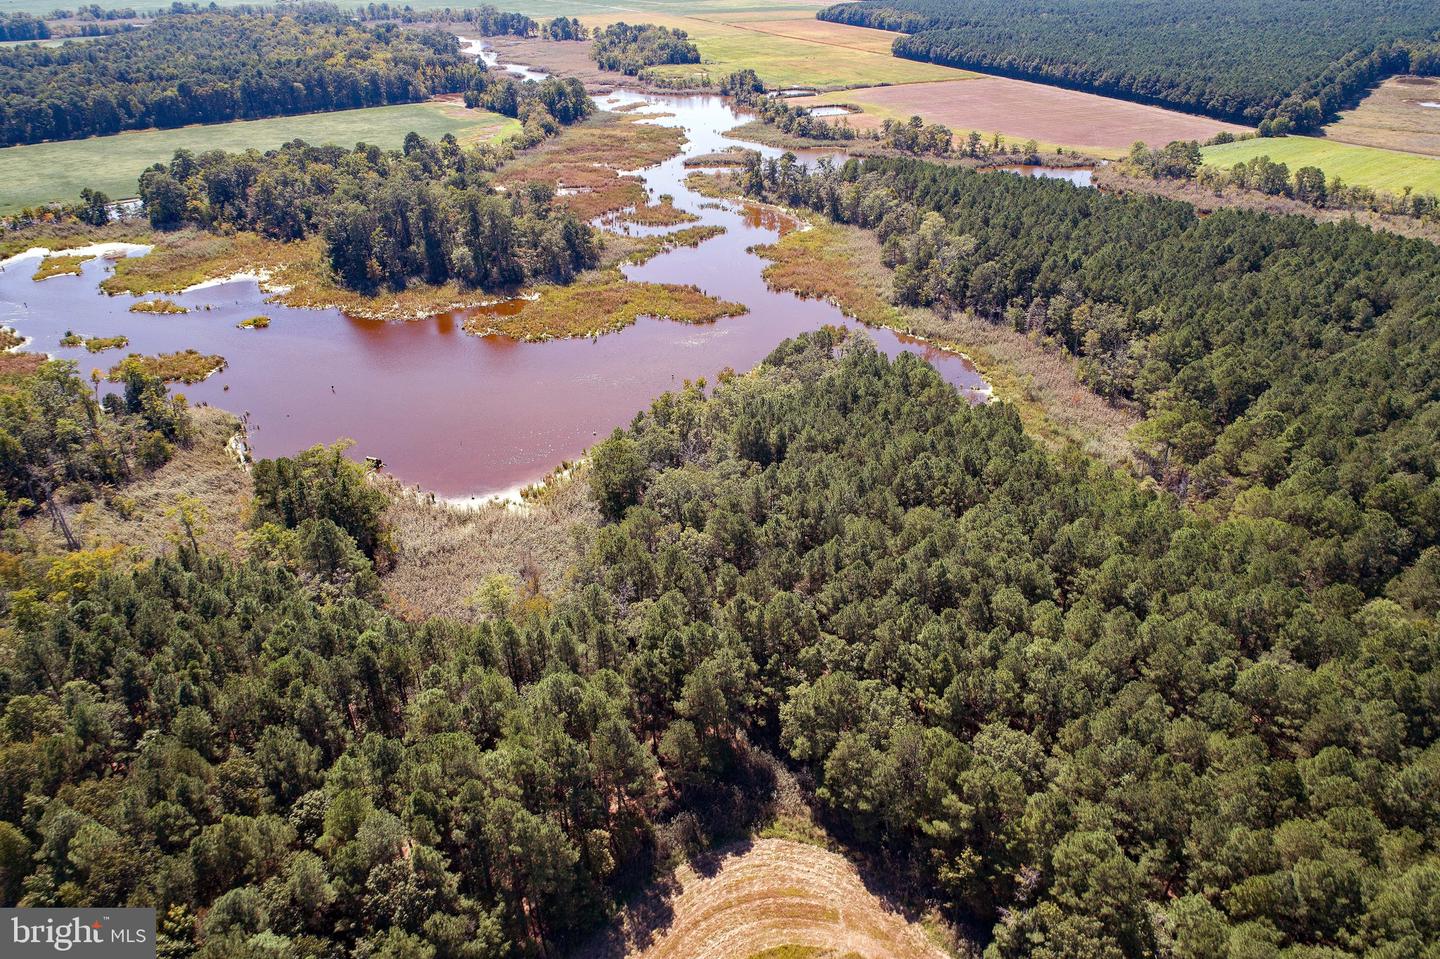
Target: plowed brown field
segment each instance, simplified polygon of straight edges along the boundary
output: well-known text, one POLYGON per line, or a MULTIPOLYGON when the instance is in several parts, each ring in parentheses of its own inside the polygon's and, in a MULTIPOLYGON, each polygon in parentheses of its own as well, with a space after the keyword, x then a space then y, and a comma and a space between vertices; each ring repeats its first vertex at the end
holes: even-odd
POLYGON ((816 846, 778 839, 761 839, 718 855, 715 866, 702 875, 689 865, 676 874, 669 898, 628 914, 623 932, 581 954, 586 959, 748 959, 775 949, 775 955, 855 957, 862 959, 945 959, 946 954, 931 942, 920 925, 891 910, 865 885, 853 864, 843 857, 816 846))
POLYGON ((865 112, 845 118, 858 129, 878 128, 886 117, 905 119, 914 114, 949 127, 959 135, 975 129, 987 135, 999 131, 1012 141, 1032 138, 1043 143, 1095 149, 1107 153, 1123 152, 1138 139, 1156 147, 1175 140, 1207 140, 1223 129, 1239 133, 1246 127, 1141 104, 1017 80, 989 76, 970 79, 856 89, 789 101, 798 106, 843 103, 859 105, 865 112))

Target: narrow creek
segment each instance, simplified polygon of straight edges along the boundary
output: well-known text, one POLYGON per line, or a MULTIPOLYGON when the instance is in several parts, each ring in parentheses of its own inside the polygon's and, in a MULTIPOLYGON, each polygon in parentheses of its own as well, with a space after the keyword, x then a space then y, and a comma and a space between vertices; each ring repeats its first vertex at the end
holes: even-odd
MULTIPOLYGON (((690 379, 751 368, 784 339, 826 324, 860 329, 831 304, 768 289, 760 273, 767 263, 747 248, 778 239, 778 224, 734 204, 711 201, 686 188, 684 159, 742 144, 723 133, 748 119, 719 97, 616 93, 600 99, 607 109, 642 101, 639 112, 660 114, 648 122, 680 126, 688 138, 683 155, 638 172, 653 197, 669 193, 678 207, 727 232, 694 248, 680 248, 623 271, 633 280, 693 283, 712 295, 747 304, 749 314, 700 326, 643 318, 628 329, 595 338, 530 343, 464 333, 465 312, 392 323, 350 317, 336 309, 296 309, 268 302, 253 278, 207 285, 170 297, 192 311, 173 316, 130 314, 134 296, 105 296, 97 287, 112 265, 102 257, 84 264, 81 275, 32 281, 37 256, 12 259, 0 273, 0 322, 32 340, 29 348, 78 362, 82 375, 111 366, 127 352, 154 354, 192 348, 226 357, 229 367, 198 384, 176 387, 194 403, 207 403, 246 415, 255 455, 272 457, 345 437, 356 440, 350 455, 379 457, 399 479, 458 500, 478 499, 532 482, 628 421, 657 395, 690 379), (71 330, 81 335, 129 337, 128 349, 93 355, 58 343, 71 330), (256 314, 272 318, 268 329, 239 329, 237 323, 256 314)), ((888 356, 908 350, 922 355, 954 386, 978 402, 988 396, 988 387, 966 358, 890 331, 866 330, 888 356)))

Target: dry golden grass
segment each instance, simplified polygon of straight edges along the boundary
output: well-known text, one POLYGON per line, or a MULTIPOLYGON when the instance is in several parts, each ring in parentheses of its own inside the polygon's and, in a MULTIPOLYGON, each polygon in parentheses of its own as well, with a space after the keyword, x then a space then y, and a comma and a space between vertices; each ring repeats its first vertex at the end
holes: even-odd
POLYGON ((88 255, 49 255, 43 258, 32 276, 32 280, 41 281, 55 276, 68 275, 80 275, 82 265, 96 257, 88 255))
MULTIPOLYGON (((153 556, 172 548, 170 538, 179 531, 175 519, 167 514, 183 499, 194 498, 202 502, 204 518, 197 537, 205 550, 235 555, 237 535, 245 528, 251 487, 249 476, 225 446, 238 428, 238 421, 229 413, 210 407, 199 407, 192 410, 195 435, 190 447, 178 447, 171 461, 147 475, 139 477, 119 490, 106 490, 98 500, 66 508, 67 518, 82 544, 91 548, 118 544, 133 548, 140 556, 153 556)), ((44 516, 26 520, 24 531, 37 540, 42 552, 57 553, 64 550, 64 542, 44 516)))
POLYGON ((960 312, 942 316, 933 310, 895 307, 891 302, 891 272, 884 266, 878 241, 868 232, 811 215, 809 229, 789 232, 777 243, 757 248, 757 252, 773 261, 763 275, 773 287, 828 300, 859 321, 919 336, 971 358, 999 399, 1015 403, 1028 431, 1056 446, 1075 444, 1113 463, 1130 463, 1133 454, 1127 434, 1139 419, 1134 411, 1111 405, 1081 384, 1073 359, 1061 352, 1046 348, 1010 328, 992 324, 960 312))
POLYGON ((203 354, 193 349, 150 356, 133 353, 108 371, 107 378, 114 382, 121 381, 125 364, 132 360, 138 361, 144 372, 168 382, 197 383, 224 369, 227 364, 224 357, 212 354, 203 354))
POLYGON ((96 243, 116 241, 137 242, 149 242, 150 231, 139 224, 131 222, 111 224, 96 228, 73 222, 44 222, 29 225, 17 230, 0 229, 0 260, 33 248, 59 250, 96 243))
POLYGON ((616 270, 602 270, 565 287, 553 286, 542 287, 536 300, 523 302, 518 312, 508 303, 504 309, 477 312, 466 320, 466 330, 478 335, 497 334, 528 340, 601 335, 623 329, 645 315, 694 325, 746 313, 746 306, 712 297, 692 285, 629 282, 616 270))
POLYGON ((267 329, 272 322, 269 316, 260 315, 251 317, 241 321, 237 326, 238 328, 249 329, 267 329))
POLYGON ((1440 102, 1440 79, 1416 76, 1400 76, 1388 79, 1363 98, 1355 108, 1341 112, 1337 120, 1324 128, 1325 138, 1354 144, 1440 156, 1440 110, 1423 104, 1440 102))
POLYGON ((541 597, 551 595, 561 588, 600 521, 582 469, 552 479, 522 506, 493 503, 475 508, 450 507, 424 492, 388 480, 385 485, 392 501, 385 518, 397 544, 395 564, 383 579, 390 607, 401 614, 417 618, 438 615, 471 620, 482 613, 471 601, 480 585, 496 574, 513 578, 523 591, 527 587, 541 597))
POLYGON ((685 136, 680 129, 639 122, 643 116, 602 112, 568 128, 505 165, 498 174, 497 182, 511 188, 534 182, 547 183, 559 189, 580 191, 560 197, 576 215, 587 219, 630 207, 638 207, 647 202, 644 187, 639 178, 623 176, 619 171, 632 170, 656 164, 679 154, 685 136))
POLYGON ((674 226, 687 223, 692 223, 699 219, 698 215, 675 208, 673 195, 665 194, 660 197, 657 203, 640 206, 622 215, 621 219, 625 222, 646 226, 674 226))
POLYGON ((679 869, 670 883, 672 894, 662 907, 628 911, 619 923, 623 931, 580 954, 586 959, 719 959, 850 956, 862 959, 944 959, 946 954, 930 941, 923 927, 892 908, 868 889, 855 866, 844 857, 819 846, 782 839, 767 838, 739 843, 708 857, 703 872, 690 864, 679 869))
POLYGON ((2 351, 0 355, 0 392, 8 391, 14 388, 16 381, 32 374, 48 359, 45 355, 36 353, 2 351))
POLYGON ((191 230, 183 230, 154 237, 155 248, 147 255, 118 260, 114 274, 101 282, 101 288, 111 293, 176 293, 203 281, 240 274, 260 275, 262 288, 273 292, 273 299, 290 306, 309 308, 336 307, 353 316, 377 319, 409 319, 478 306, 491 301, 494 296, 453 283, 440 285, 414 284, 402 291, 368 295, 339 287, 325 261, 323 242, 317 237, 295 242, 281 242, 249 233, 222 236, 191 230))

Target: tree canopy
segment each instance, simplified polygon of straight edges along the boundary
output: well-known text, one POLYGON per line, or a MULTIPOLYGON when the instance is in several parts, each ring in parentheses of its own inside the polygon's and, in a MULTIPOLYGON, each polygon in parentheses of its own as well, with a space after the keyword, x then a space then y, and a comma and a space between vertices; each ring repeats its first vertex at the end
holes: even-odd
POLYGON ((1397 0, 1379 6, 1358 0, 1332 0, 1321 5, 1307 0, 1208 0, 1179 6, 1166 0, 1020 0, 878 0, 835 4, 817 13, 819 19, 904 32, 893 46, 898 56, 1059 84, 1252 124, 1281 122, 1274 132, 1315 127, 1350 98, 1386 76, 1406 72, 1434 73, 1440 64, 1440 11, 1426 0, 1397 0))

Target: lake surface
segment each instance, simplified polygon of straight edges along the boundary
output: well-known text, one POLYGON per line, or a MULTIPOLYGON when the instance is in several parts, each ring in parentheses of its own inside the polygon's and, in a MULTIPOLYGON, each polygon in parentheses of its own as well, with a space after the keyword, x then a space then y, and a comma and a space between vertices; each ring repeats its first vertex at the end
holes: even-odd
MULTIPOLYGON (((452 498, 481 497, 533 482, 630 420, 656 396, 691 379, 752 368, 784 339, 827 324, 862 329, 830 304, 768 289, 760 274, 766 262, 746 249, 779 238, 780 219, 702 197, 685 187, 684 158, 742 144, 723 133, 748 119, 716 96, 659 96, 619 92, 600 101, 609 108, 642 101, 638 111, 670 114, 650 121, 683 128, 688 139, 682 156, 639 172, 653 197, 669 192, 677 205, 728 231, 696 248, 679 249, 623 271, 633 280, 694 283, 711 294, 747 304, 750 314, 697 326, 645 318, 623 331, 598 337, 533 343, 464 333, 465 312, 400 323, 353 318, 337 310, 305 310, 267 303, 254 280, 234 280, 170 297, 194 311, 176 316, 131 314, 132 296, 105 296, 97 286, 113 265, 102 258, 84 264, 82 275, 32 281, 36 258, 13 261, 0 275, 0 322, 34 339, 29 348, 78 362, 81 372, 112 366, 125 352, 158 353, 192 348, 226 357, 229 367, 199 384, 176 387, 191 399, 246 415, 255 455, 272 457, 345 437, 356 440, 351 456, 378 456, 394 476, 452 498), (98 354, 58 346, 67 330, 90 336, 127 335, 129 349, 98 354), (272 317, 268 329, 238 329, 237 323, 256 314, 272 317)), ((887 355, 912 351, 928 359, 948 382, 978 402, 990 395, 982 379, 966 358, 886 330, 866 330, 887 355)), ((801 161, 810 164, 835 154, 803 153, 801 161)))
POLYGON ((987 170, 1013 173, 1026 176, 1063 180, 1078 186, 1093 187, 1093 167, 1054 167, 1026 164, 1016 164, 987 168, 987 170))

